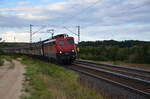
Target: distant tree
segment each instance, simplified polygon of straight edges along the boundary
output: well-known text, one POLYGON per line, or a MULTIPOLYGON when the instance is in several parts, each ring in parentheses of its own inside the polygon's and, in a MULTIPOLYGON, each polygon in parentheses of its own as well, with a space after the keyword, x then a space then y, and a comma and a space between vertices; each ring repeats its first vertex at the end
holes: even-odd
MULTIPOLYGON (((136 63, 150 63, 150 43, 146 43, 145 45, 145 43, 142 45, 135 45, 140 42, 138 41, 137 41, 133 43, 131 43, 133 41, 130 41, 130 43, 126 43, 123 42, 119 45, 116 45, 114 42, 113 45, 114 46, 106 45, 114 41, 109 41, 109 43, 107 42, 105 42, 105 45, 93 46, 80 46, 80 54, 81 58, 86 59, 102 61, 118 61, 116 60, 122 61, 136 63), (129 44, 125 46, 132 46, 134 47, 120 47, 120 45, 122 46, 122 44, 129 44)), ((97 41, 96 44, 98 43, 99 45, 99 41, 97 41)))
POLYGON ((79 46, 94 46, 94 47, 103 45, 112 46, 117 46, 123 48, 127 48, 132 47, 136 45, 141 45, 145 44, 150 43, 150 42, 142 41, 133 40, 123 41, 107 40, 103 40, 105 41, 83 41, 79 43, 79 46))

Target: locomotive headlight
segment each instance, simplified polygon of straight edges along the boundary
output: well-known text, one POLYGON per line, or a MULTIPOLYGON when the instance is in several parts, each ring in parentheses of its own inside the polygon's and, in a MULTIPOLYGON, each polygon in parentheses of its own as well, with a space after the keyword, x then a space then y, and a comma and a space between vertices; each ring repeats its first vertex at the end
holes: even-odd
POLYGON ((61 50, 60 53, 61 54, 62 54, 61 50))

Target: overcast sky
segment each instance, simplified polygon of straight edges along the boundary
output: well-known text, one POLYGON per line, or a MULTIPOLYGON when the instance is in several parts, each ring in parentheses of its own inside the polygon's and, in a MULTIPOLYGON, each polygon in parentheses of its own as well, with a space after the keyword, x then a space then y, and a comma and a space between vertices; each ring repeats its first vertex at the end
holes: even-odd
MULTIPOLYGON (((66 30, 64 27, 66 27, 70 30, 76 33, 78 28, 75 26, 81 25, 81 40, 84 41, 91 40, 89 41, 102 40, 108 40, 112 39, 117 40, 141 40, 150 41, 150 0, 0 0, 0 35, 5 41, 9 41, 28 42, 29 40, 29 24, 33 24, 33 33, 43 27, 42 32, 46 32, 47 29, 55 29, 55 34, 66 33, 73 36, 77 39, 76 35, 66 30), (45 24, 47 27, 43 28, 45 24)), ((36 33, 33 37, 33 41, 37 41, 41 38, 42 39, 47 39, 52 35, 48 34, 40 33, 36 33)))

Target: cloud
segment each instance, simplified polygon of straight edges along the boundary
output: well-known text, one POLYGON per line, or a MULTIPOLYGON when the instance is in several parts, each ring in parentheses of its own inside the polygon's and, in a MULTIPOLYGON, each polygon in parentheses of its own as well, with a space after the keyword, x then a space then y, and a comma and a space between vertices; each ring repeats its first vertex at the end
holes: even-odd
MULTIPOLYGON (((139 39, 140 35, 144 41, 145 37, 146 36, 141 36, 140 33, 143 34, 147 35, 148 30, 149 32, 148 26, 150 23, 150 18, 149 20, 150 14, 149 12, 150 8, 150 1, 148 0, 94 0, 71 0, 67 1, 55 2, 44 0, 39 0, 48 3, 45 5, 30 5, 33 1, 18 2, 15 7, 6 7, 0 8, 0 27, 10 28, 8 30, 13 27, 20 29, 20 27, 28 26, 30 24, 49 24, 57 27, 64 26, 68 26, 73 27, 71 26, 81 25, 82 28, 83 26, 84 32, 82 36, 83 36, 83 40, 92 40, 87 36, 93 36, 93 32, 96 35, 92 38, 103 40, 101 39, 112 38, 111 35, 109 36, 108 32, 111 33, 120 33, 120 35, 115 39, 124 38, 122 37, 131 39, 133 35, 134 35, 138 34, 139 36, 135 36, 135 38, 139 39), (113 27, 113 26, 118 28, 119 29, 110 28, 108 27, 113 27), (132 26, 128 27, 129 24, 132 24, 132 26), (103 29, 100 32, 99 29, 103 29), (126 36, 126 34, 130 35, 130 36, 126 36)), ((63 32, 62 28, 59 30, 63 32)))
POLYGON ((14 31, 9 31, 7 32, 2 34, 1 36, 3 39, 4 40, 8 42, 29 42, 29 35, 27 33, 23 33, 17 34, 19 33, 14 33, 14 31))
POLYGON ((29 1, 21 1, 16 4, 19 6, 23 6, 31 4, 31 2, 29 1))
MULTIPOLYGON (((150 6, 143 7, 138 9, 137 7, 143 5, 143 2, 146 2, 146 0, 143 1, 139 0, 137 4, 135 0, 131 1, 122 2, 119 0, 113 0, 115 1, 107 0, 99 1, 98 4, 94 5, 90 4, 97 0, 83 0, 82 2, 78 0, 76 1, 60 2, 46 5, 42 6, 31 6, 33 7, 27 6, 21 6, 14 8, 4 8, 0 10, 1 12, 6 13, 7 16, 9 16, 13 15, 17 18, 19 18, 23 20, 32 21, 36 20, 37 21, 39 20, 43 22, 47 23, 47 21, 52 21, 53 23, 51 24, 56 24, 57 26, 58 22, 56 21, 62 21, 62 23, 67 22, 65 25, 71 23, 78 24, 87 25, 91 23, 95 23, 101 25, 108 25, 125 24, 129 22, 132 23, 140 23, 139 19, 140 20, 147 22, 148 21, 144 18, 148 18, 150 15, 148 12, 149 12, 150 8, 150 6), (90 7, 89 9, 86 7, 90 7), (133 8, 136 7, 136 9, 133 8)), ((24 21, 19 21, 22 22, 24 21)))
POLYGON ((99 40, 104 39, 111 40, 109 39, 122 40, 144 40, 149 41, 149 39, 150 33, 149 35, 150 27, 149 29, 150 25, 150 24, 148 25, 141 25, 127 24, 129 25, 124 25, 119 27, 117 26, 104 26, 100 28, 94 27, 89 28, 91 29, 83 29, 85 30, 81 32, 83 33, 82 35, 84 38, 84 34, 85 35, 92 38, 98 38, 96 39, 97 41, 99 37, 99 40))
MULTIPOLYGON (((20 31, 16 33, 16 31, 8 31, 2 34, 0 34, 0 37, 2 37, 2 40, 9 42, 30 42, 30 33, 28 32, 21 32, 21 29, 20 31)), ((48 39, 47 37, 51 37, 51 34, 41 34, 37 33, 32 36, 33 42, 41 41, 40 40, 40 39, 44 40, 45 38, 48 39)))

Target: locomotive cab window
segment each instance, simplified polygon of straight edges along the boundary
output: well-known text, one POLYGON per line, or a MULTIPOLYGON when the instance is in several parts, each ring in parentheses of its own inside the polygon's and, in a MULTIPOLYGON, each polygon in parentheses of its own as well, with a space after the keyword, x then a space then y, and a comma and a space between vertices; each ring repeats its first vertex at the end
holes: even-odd
POLYGON ((74 44, 74 41, 71 39, 70 39, 66 41, 68 42, 66 43, 70 44, 74 44))
POLYGON ((64 45, 64 40, 60 40, 59 43, 59 45, 64 45))

